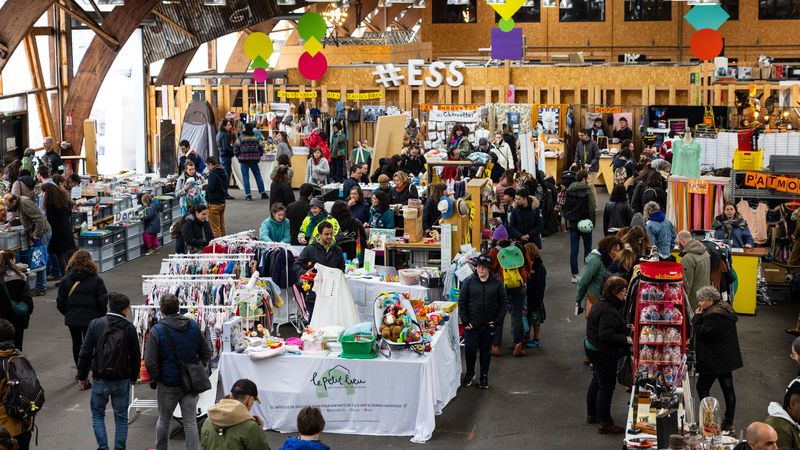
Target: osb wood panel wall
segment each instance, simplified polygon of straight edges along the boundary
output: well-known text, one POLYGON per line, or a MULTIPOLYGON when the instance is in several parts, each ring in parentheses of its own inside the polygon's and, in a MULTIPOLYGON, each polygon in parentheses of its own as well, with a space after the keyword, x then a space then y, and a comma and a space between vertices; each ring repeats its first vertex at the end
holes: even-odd
MULTIPOLYGON (((689 43, 694 30, 683 17, 690 8, 682 2, 672 2, 672 21, 644 22, 625 22, 624 17, 624 0, 606 0, 606 22, 583 22, 565 23, 559 22, 558 8, 541 8, 541 21, 536 23, 519 23, 527 40, 529 58, 548 61, 552 53, 563 55, 569 52, 584 51, 586 58, 617 62, 617 56, 626 53, 642 53, 651 58, 668 58, 673 61, 687 61, 692 58, 689 43)), ((756 61, 759 55, 766 54, 776 57, 796 57, 800 49, 800 20, 758 20, 758 2, 754 0, 740 0, 739 20, 730 20, 720 28, 726 44, 726 55, 745 61, 756 61)), ((420 32, 422 41, 432 42, 434 57, 465 55, 478 55, 478 48, 489 48, 491 28, 496 27, 494 11, 483 1, 478 1, 477 23, 467 24, 432 24, 431 1, 423 13, 423 25, 420 32), (470 36, 468 41, 460 38, 470 36)))

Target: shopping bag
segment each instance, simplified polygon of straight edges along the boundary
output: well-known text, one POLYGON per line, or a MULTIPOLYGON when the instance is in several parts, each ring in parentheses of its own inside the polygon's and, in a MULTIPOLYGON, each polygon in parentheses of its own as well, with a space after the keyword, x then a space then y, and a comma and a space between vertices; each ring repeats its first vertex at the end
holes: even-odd
POLYGON ((584 314, 585 318, 588 318, 589 316, 590 311, 593 305, 597 302, 599 298, 595 296, 586 295, 585 299, 584 314))
POLYGON ((40 240, 35 240, 33 246, 31 246, 30 251, 29 263, 28 264, 30 270, 33 270, 45 267, 47 264, 48 253, 47 246, 43 245, 40 240))
POLYGON ((617 373, 617 382, 621 385, 630 388, 633 386, 633 376, 632 361, 630 356, 626 356, 623 361, 622 365, 619 369, 617 373))

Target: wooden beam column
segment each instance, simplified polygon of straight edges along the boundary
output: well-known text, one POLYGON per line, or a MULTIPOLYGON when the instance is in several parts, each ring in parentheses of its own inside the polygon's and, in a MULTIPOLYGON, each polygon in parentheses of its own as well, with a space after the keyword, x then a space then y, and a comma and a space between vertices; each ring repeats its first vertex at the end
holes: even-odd
POLYGON ((4 68, 14 51, 27 34, 29 30, 33 25, 46 11, 54 2, 54 0, 7 0, 0 8, 0 72, 4 68))
POLYGON ((156 86, 169 85, 180 85, 187 69, 198 49, 197 47, 190 50, 186 51, 165 59, 155 83, 156 86))
POLYGON ((42 70, 35 38, 33 35, 29 34, 23 40, 23 44, 25 49, 34 90, 36 91, 35 96, 38 114, 42 131, 42 137, 54 137, 54 130, 52 114, 49 106, 49 102, 47 98, 46 87, 42 70))
MULTIPOLYGON (((92 41, 84 56, 75 78, 70 88, 65 108, 65 114, 73 116, 73 125, 65 127, 65 139, 72 144, 72 153, 76 155, 80 154, 84 135, 83 122, 88 118, 100 87, 112 64, 119 50, 111 48, 102 38, 96 36, 92 41)), ((114 34, 121 46, 125 43, 141 22, 160 1, 156 0, 140 0, 135 2, 128 2, 123 6, 116 7, 107 17, 103 26, 107 32, 114 34)))

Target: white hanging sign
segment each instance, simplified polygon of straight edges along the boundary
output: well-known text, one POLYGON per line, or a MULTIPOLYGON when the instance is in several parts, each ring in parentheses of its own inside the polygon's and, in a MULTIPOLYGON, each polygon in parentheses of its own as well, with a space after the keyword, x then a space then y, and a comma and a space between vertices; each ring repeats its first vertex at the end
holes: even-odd
POLYGON ((480 122, 481 118, 481 114, 479 109, 473 110, 449 111, 435 109, 428 112, 428 118, 429 122, 462 122, 473 123, 480 122))

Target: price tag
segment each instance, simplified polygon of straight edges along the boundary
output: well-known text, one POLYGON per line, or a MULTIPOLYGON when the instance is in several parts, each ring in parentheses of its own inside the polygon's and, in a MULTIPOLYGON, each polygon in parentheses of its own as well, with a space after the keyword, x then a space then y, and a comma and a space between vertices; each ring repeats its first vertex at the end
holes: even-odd
POLYGON ((472 269, 468 264, 463 264, 455 273, 460 282, 464 282, 469 276, 473 274, 473 270, 472 269))
POLYGON ((93 214, 92 212, 88 212, 87 215, 87 229, 92 229, 93 225, 93 214))
POLYGON ((688 189, 689 193, 696 194, 707 194, 709 189, 708 180, 700 178, 694 178, 689 180, 688 185, 688 189))

